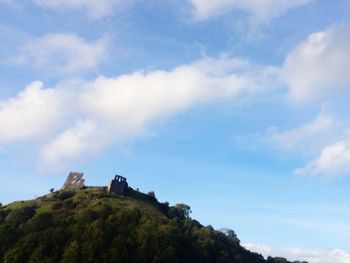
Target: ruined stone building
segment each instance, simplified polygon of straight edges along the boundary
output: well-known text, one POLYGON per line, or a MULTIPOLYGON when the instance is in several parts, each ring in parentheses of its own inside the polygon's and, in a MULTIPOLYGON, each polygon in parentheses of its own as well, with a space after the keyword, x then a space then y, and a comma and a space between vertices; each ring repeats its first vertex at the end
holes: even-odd
POLYGON ((125 177, 119 176, 121 175, 116 175, 115 177, 110 183, 108 187, 108 192, 111 193, 119 195, 125 195, 126 192, 128 188, 128 184, 125 177))
POLYGON ((84 174, 85 173, 74 172, 70 172, 62 188, 62 190, 78 190, 83 188, 84 186, 84 181, 86 181, 82 178, 84 174))

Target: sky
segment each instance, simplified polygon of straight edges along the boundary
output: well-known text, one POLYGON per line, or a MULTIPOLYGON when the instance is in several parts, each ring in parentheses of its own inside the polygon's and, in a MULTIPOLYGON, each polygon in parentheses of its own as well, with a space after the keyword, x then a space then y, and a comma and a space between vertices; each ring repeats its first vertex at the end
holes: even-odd
POLYGON ((282 256, 319 263, 350 263, 350 119, 350 0, 147 0, 28 0, 0 0, 0 201, 4 204, 17 200, 31 199, 48 193, 50 188, 60 189, 70 171, 85 172, 86 185, 107 185, 116 173, 127 177, 130 186, 144 192, 155 191, 158 200, 172 204, 185 203, 191 206, 192 216, 205 225, 234 229, 244 246, 265 255, 282 256))

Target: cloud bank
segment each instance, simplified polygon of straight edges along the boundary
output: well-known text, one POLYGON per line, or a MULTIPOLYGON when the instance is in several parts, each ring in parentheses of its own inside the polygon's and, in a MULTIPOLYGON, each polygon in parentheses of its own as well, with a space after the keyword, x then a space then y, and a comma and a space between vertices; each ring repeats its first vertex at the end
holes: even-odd
MULTIPOLYGON (((347 70, 350 66, 349 38, 350 26, 334 26, 312 34, 289 52, 282 66, 278 68, 257 65, 241 59, 231 58, 205 58, 190 64, 181 65, 169 71, 159 70, 147 72, 142 71, 115 77, 100 77, 94 80, 63 84, 46 90, 40 82, 33 83, 15 97, 0 102, 0 119, 10 124, 0 128, 0 143, 5 144, 51 134, 55 135, 42 146, 42 159, 49 163, 59 162, 90 152, 97 152, 111 144, 119 142, 142 135, 153 122, 171 117, 195 106, 227 98, 234 98, 243 94, 251 94, 268 86, 274 88, 281 87, 280 78, 286 84, 288 97, 299 103, 307 103, 314 100, 323 102, 331 100, 340 95, 349 96, 350 78, 347 70), (48 111, 47 117, 42 114, 48 103, 53 106, 48 111), (13 132, 14 127, 28 127, 30 123, 36 123, 27 129, 19 129, 13 132), (29 117, 25 112, 31 112, 29 117), (32 94, 36 94, 34 100, 32 94)), ((294 174, 303 175, 341 176, 349 172, 349 139, 342 137, 345 132, 331 132, 338 124, 330 115, 321 114, 313 121, 288 130, 272 129, 268 130, 269 141, 274 143, 282 150, 310 151, 315 157, 305 165, 295 170, 294 174)), ((26 43, 20 48, 16 61, 34 68, 64 74, 74 73, 96 67, 106 52, 106 42, 103 38, 91 43, 73 34, 49 34, 26 43)), ((207 5, 198 0, 197 5, 207 5)))
POLYGON ((67 82, 50 89, 45 89, 40 81, 30 85, 15 97, 0 102, 0 119, 5 123, 10 120, 14 125, 0 126, 0 141, 4 144, 26 139, 29 140, 42 134, 53 134, 50 138, 42 142, 41 160, 49 164, 60 163, 70 159, 98 151, 110 144, 116 143, 142 135, 150 126, 153 122, 171 117, 194 107, 204 104, 251 94, 259 91, 265 87, 274 71, 239 59, 231 58, 205 58, 192 63, 179 66, 169 71, 136 72, 115 77, 106 77, 102 76, 92 81, 83 81, 67 82))

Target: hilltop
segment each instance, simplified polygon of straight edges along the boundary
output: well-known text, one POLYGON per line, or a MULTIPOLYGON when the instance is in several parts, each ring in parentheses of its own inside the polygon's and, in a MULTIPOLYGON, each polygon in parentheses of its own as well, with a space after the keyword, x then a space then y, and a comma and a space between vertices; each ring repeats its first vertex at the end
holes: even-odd
POLYGON ((141 263, 146 262, 164 262, 168 263, 177 262, 200 262, 275 263, 289 263, 286 259, 269 257, 266 261, 261 255, 248 251, 241 246, 238 238, 232 230, 218 231, 209 226, 203 226, 197 221, 189 217, 190 207, 184 204, 171 206, 167 203, 159 203, 153 194, 144 194, 129 188, 125 197, 107 193, 107 189, 103 187, 90 187, 75 191, 59 191, 38 198, 34 200, 14 202, 0 208, 0 262, 10 263, 35 262, 45 263, 54 262, 115 262, 122 263, 126 262, 141 263))

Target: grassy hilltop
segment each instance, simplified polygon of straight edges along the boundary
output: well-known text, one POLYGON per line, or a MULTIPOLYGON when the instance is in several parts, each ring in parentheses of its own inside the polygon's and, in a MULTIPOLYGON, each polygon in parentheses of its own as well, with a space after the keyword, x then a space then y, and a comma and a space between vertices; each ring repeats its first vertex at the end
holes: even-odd
POLYGON ((107 193, 105 188, 94 187, 72 192, 56 192, 33 200, 16 202, 0 208, 0 262, 11 263, 35 262, 39 263, 60 262, 111 262, 124 263, 162 262, 166 263, 179 262, 213 262, 262 263, 266 262, 275 263, 279 262, 287 263, 287 259, 270 257, 266 260, 260 255, 244 249, 233 231, 228 230, 223 232, 215 230, 210 226, 205 227, 189 217, 189 207, 184 204, 170 206, 166 203, 160 203, 151 195, 146 195, 129 189, 126 197, 121 197, 107 193))

